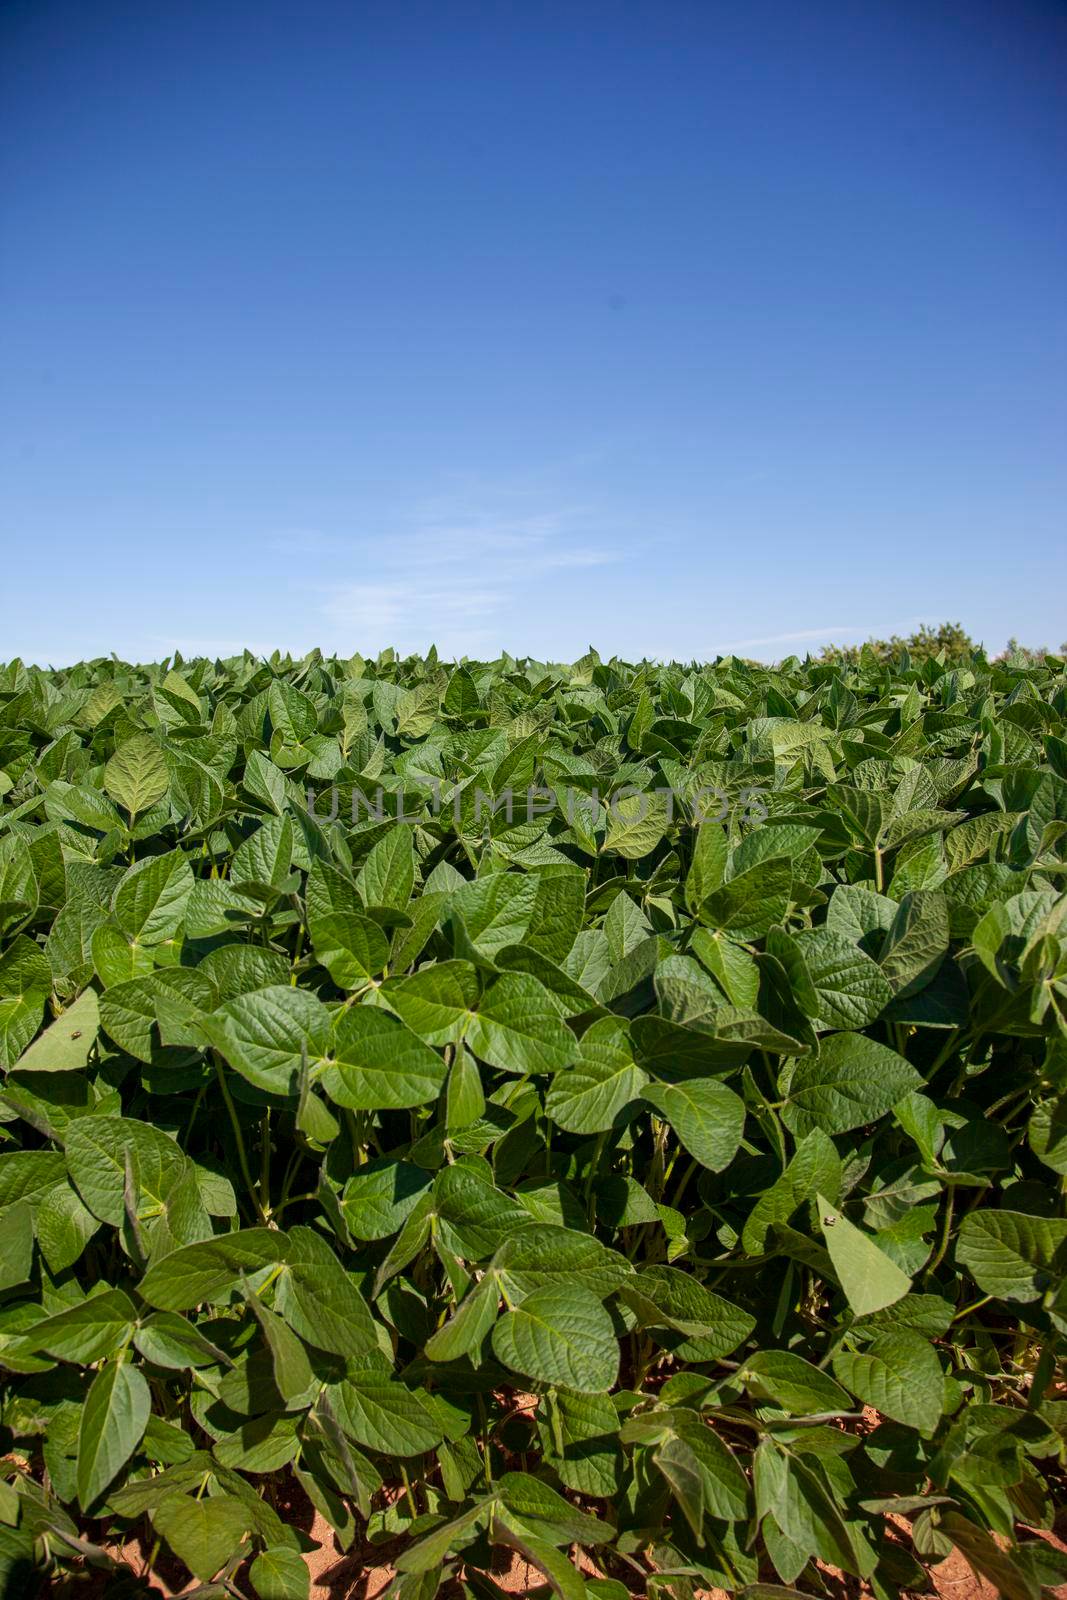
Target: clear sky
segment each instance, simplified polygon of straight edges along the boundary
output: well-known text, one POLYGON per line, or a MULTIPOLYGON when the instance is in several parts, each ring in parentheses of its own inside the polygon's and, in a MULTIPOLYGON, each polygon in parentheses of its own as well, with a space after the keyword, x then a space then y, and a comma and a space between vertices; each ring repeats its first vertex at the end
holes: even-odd
POLYGON ((137 660, 198 651, 415 648, 575 657, 591 642, 605 654, 707 656, 730 648, 765 658, 951 618, 996 649, 1011 635, 1054 646, 1067 636, 1067 6, 1035 0, 537 0, 386 0, 4 0, 0 8, 0 654, 57 663, 112 650, 137 660))

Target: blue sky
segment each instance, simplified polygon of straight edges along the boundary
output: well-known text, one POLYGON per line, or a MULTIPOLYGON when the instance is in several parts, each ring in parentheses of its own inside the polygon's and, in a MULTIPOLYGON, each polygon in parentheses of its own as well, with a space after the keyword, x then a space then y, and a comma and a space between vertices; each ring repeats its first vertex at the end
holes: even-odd
POLYGON ((61 663, 99 652, 153 660, 171 651, 440 649, 447 653, 577 656, 591 641, 604 653, 690 657, 731 649, 765 657, 956 618, 993 649, 1011 635, 1056 646, 1065 636, 1067 461, 1067 12, 1061 4, 872 0, 509 4, 93 0, 4 0, 0 18, 0 533, 5 597, 0 655, 61 663))

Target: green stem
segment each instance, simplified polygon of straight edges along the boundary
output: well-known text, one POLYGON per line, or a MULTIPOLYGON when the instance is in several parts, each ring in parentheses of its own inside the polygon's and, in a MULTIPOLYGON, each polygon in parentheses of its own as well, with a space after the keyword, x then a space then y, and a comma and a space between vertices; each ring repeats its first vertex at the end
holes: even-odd
POLYGON ((992 1301, 994 1295, 985 1295, 962 1309, 951 1319, 953 1324, 960 1321, 973 1312, 983 1307, 992 1301))
POLYGON ((670 1203, 675 1209, 679 1209, 683 1195, 690 1180, 699 1167, 699 1162, 694 1158, 689 1163, 682 1175, 675 1193, 670 1203))
POLYGON ((936 1254, 927 1267, 924 1276, 928 1278, 932 1277, 947 1253, 955 1206, 955 1186, 948 1188, 944 1219, 940 1241, 936 1254))
POLYGON ((270 1194, 269 1185, 271 1148, 270 1125, 270 1106, 264 1110, 261 1128, 261 1167, 259 1188, 260 1206, 265 1215, 270 1215, 270 1194))
POLYGON ((240 1169, 249 1195, 252 1200, 261 1222, 266 1223, 267 1219, 253 1181, 249 1164, 247 1152, 235 1105, 229 1090, 221 1058, 217 1052, 213 1052, 215 1070, 234 1134, 236 1143, 240 1169))
POLYGON ((586 1181, 584 1193, 585 1205, 588 1219, 591 1226, 594 1219, 594 1212, 595 1200, 593 1194, 593 1187, 597 1174, 600 1160, 608 1137, 607 1132, 601 1132, 597 1138, 586 1181))

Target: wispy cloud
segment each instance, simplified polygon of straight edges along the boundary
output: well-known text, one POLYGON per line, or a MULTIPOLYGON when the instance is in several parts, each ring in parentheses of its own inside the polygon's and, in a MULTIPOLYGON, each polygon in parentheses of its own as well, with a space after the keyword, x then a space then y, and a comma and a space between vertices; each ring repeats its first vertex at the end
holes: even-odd
POLYGON ((422 650, 434 642, 445 655, 476 654, 517 647, 540 583, 556 574, 594 569, 617 559, 596 517, 584 506, 549 508, 514 505, 514 496, 499 492, 436 501, 421 507, 391 531, 374 537, 350 539, 302 531, 281 542, 290 556, 298 548, 306 569, 329 567, 329 577, 314 579, 324 629, 337 649, 375 651, 390 644, 403 651, 422 650))
POLYGON ((731 641, 722 647, 725 652, 744 648, 807 642, 869 637, 871 630, 857 624, 841 624, 779 633, 731 641))

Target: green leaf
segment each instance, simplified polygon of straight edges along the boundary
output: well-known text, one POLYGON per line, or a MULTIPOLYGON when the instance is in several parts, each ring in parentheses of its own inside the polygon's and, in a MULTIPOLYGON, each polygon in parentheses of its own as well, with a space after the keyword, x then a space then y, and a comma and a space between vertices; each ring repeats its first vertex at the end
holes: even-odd
POLYGON ((5 1290, 25 1282, 29 1278, 33 1259, 34 1229, 33 1214, 29 1203, 23 1199, 5 1211, 0 1230, 0 1290, 5 1290))
POLYGON ((356 879, 356 883, 365 904, 369 906, 386 906, 403 910, 410 900, 413 888, 415 871, 411 828, 399 824, 374 845, 356 879))
POLYGON ((430 1175, 412 1163, 383 1158, 366 1163, 356 1170, 345 1186, 341 1207, 348 1228, 354 1238, 364 1240, 386 1239, 396 1233, 413 1210, 431 1181, 430 1175))
POLYGON ((491 959, 505 946, 522 943, 530 926, 538 896, 538 880, 530 875, 497 872, 467 884, 452 897, 452 910, 461 914, 469 938, 478 952, 491 959))
POLYGON ((815 1004, 810 1014, 818 1027, 826 1029, 862 1029, 871 1025, 893 998, 893 992, 885 974, 873 960, 842 935, 824 927, 801 931, 795 936, 814 995, 815 1004))
POLYGON ((448 1075, 446 1106, 446 1126, 450 1132, 462 1129, 477 1121, 484 1115, 486 1103, 479 1068, 473 1057, 460 1044, 456 1046, 453 1062, 448 1075))
POLYGON ((517 1227, 530 1225, 528 1215, 519 1203, 487 1181, 476 1171, 456 1164, 445 1167, 436 1178, 433 1191, 438 1233, 445 1248, 464 1259, 480 1260, 490 1256, 517 1227))
POLYGON ((247 1297, 248 1303, 261 1327, 270 1355, 275 1386, 282 1399, 291 1405, 301 1403, 313 1382, 310 1363, 303 1345, 284 1320, 262 1305, 254 1293, 247 1297))
POLYGON ((606 1018, 592 1024, 577 1044, 575 1066, 556 1075, 548 1090, 545 1103, 546 1114, 557 1126, 571 1133, 588 1134, 609 1130, 618 1117, 638 1100, 649 1081, 645 1072, 636 1065, 625 1026, 615 1018, 606 1018))
POLYGON ((47 958, 38 945, 24 935, 19 935, 0 957, 0 1067, 11 1067, 29 1044, 40 1023, 46 1000, 51 990, 52 977, 47 958))
POLYGON ((165 757, 159 744, 149 734, 135 734, 119 746, 104 767, 104 788, 114 801, 125 808, 133 817, 145 812, 166 794, 170 781, 165 757))
POLYGON ((910 1329, 902 1328, 879 1334, 865 1350, 839 1350, 833 1359, 833 1370, 839 1381, 856 1395, 863 1404, 907 1427, 915 1428, 929 1438, 941 1419, 945 1398, 945 1380, 936 1354, 929 1341, 910 1329))
POLYGON ((514 1299, 550 1286, 563 1286, 576 1280, 601 1298, 606 1297, 627 1280, 633 1270, 625 1257, 607 1248, 592 1236, 561 1226, 532 1223, 505 1240, 494 1255, 492 1266, 506 1293, 514 1299))
POLYGON ((467 1043, 481 1059, 502 1070, 521 1074, 557 1072, 571 1063, 577 1052, 575 1037, 562 1020, 550 995, 536 979, 521 973, 505 973, 490 986, 470 1020, 467 1032, 467 1043))
POLYGON ((145 1377, 130 1364, 119 1359, 110 1361, 95 1375, 86 1395, 79 1428, 77 1455, 77 1491, 82 1510, 88 1511, 112 1483, 141 1440, 151 1411, 151 1395, 145 1377))
POLYGON ((696 831, 692 859, 685 886, 686 902, 691 912, 698 914, 705 901, 722 885, 728 856, 728 841, 723 827, 715 821, 708 820, 701 823, 696 831))
POLYGON ((424 1347, 426 1356, 433 1361, 450 1362, 477 1351, 497 1318, 500 1298, 500 1290, 495 1274, 489 1273, 460 1302, 453 1316, 432 1334, 424 1347))
POLYGON ((770 927, 784 920, 789 907, 793 878, 792 864, 786 859, 771 859, 760 862, 726 882, 703 901, 700 914, 709 927, 716 929, 738 941, 749 942, 764 936, 770 927))
POLYGON ((137 1316, 133 1303, 122 1290, 108 1289, 40 1320, 18 1340, 17 1349, 22 1355, 44 1350, 60 1359, 87 1365, 111 1355, 130 1338, 137 1316))
POLYGON ((356 1006, 342 1011, 337 1019, 320 1081, 334 1103, 357 1110, 399 1109, 435 1102, 443 1087, 448 1070, 442 1057, 395 1017, 378 1007, 356 1006))
POLYGON ((759 1352, 745 1359, 738 1377, 756 1396, 765 1396, 794 1415, 846 1412, 851 1409, 848 1396, 842 1388, 820 1369, 792 1352, 773 1350, 759 1352))
POLYGON ((579 1544, 596 1546, 611 1541, 614 1529, 598 1517, 575 1508, 548 1484, 526 1472, 505 1472, 498 1480, 495 1486, 506 1511, 521 1519, 525 1526, 553 1544, 579 1544))
POLYGON ((786 1087, 787 1102, 781 1114, 783 1122, 798 1138, 818 1127, 828 1134, 843 1133, 873 1122, 888 1112, 897 1101, 923 1083, 919 1073, 895 1051, 864 1035, 850 1032, 833 1035, 821 1042, 819 1055, 798 1060, 786 1087))
POLYGON ((310 1571, 301 1554, 284 1547, 266 1549, 254 1559, 249 1572, 250 1580, 259 1600, 307 1600, 310 1593, 310 1571))
POLYGON ((293 1094, 303 1061, 326 1056, 330 1041, 330 1016, 321 1001, 304 989, 273 985, 239 997, 222 1007, 210 1020, 210 1037, 232 1067, 257 1088, 280 1094, 293 1094))
POLYGON ((960 1227, 955 1257, 984 1293, 1015 1302, 1032 1302, 1062 1278, 1067 1262, 1067 1220, 1033 1215, 1005 1210, 981 1210, 968 1213, 960 1227))
POLYGON ((278 1307, 299 1336, 315 1348, 346 1358, 359 1359, 378 1349, 375 1326, 367 1303, 329 1244, 310 1228, 297 1225, 290 1230, 284 1268, 277 1293, 278 1307))
POLYGON ((849 1304, 857 1316, 868 1315, 895 1303, 910 1291, 912 1281, 879 1246, 820 1195, 817 1199, 824 1242, 849 1304))
POLYGON ((881 969, 896 997, 902 999, 917 992, 934 977, 949 947, 950 939, 949 906, 945 894, 936 890, 913 892, 905 895, 886 937, 880 960, 881 969))
POLYGON ((439 1046, 458 1040, 467 1025, 478 998, 478 979, 475 967, 464 961, 449 961, 426 967, 404 979, 389 980, 382 986, 381 995, 407 1026, 428 1044, 439 1046))
POLYGON ((628 860, 636 860, 648 856, 660 843, 666 833, 669 819, 663 797, 655 794, 620 792, 611 798, 608 811, 608 823, 603 848, 628 860))
POLYGON ((712 1171, 720 1171, 732 1161, 742 1138, 745 1119, 745 1105, 733 1091, 713 1078, 687 1080, 676 1084, 657 1083, 648 1085, 642 1090, 642 1097, 657 1109, 669 1123, 688 1152, 702 1165, 712 1171))
POLYGON ((80 1258, 88 1242, 98 1230, 100 1224, 70 1185, 64 1182, 49 1191, 41 1200, 36 1213, 36 1230, 39 1247, 52 1274, 62 1273, 80 1258))
MULTIPOLYGON (((698 1485, 697 1504, 714 1517, 728 1522, 742 1520, 748 1513, 749 1494, 747 1480, 732 1452, 705 1421, 695 1412, 677 1410, 666 1413, 671 1432, 655 1454, 656 1464, 673 1485, 683 1486, 692 1510, 692 1484, 694 1477, 698 1485)), ((699 1523, 693 1527, 699 1538, 701 1531, 699 1523)))
POLYGON ((118 1227, 125 1217, 127 1158, 134 1174, 138 1216, 157 1215, 189 1165, 176 1142, 147 1123, 121 1117, 82 1117, 70 1125, 66 1135, 66 1159, 69 1176, 90 1211, 102 1221, 118 1227))
POLYGON ((410 1388, 384 1373, 360 1372, 328 1390, 343 1429, 358 1445, 393 1456, 410 1457, 435 1448, 446 1436, 438 1415, 425 1393, 410 1388))
POLYGON ((504 1365, 535 1381, 560 1385, 585 1393, 605 1393, 613 1386, 619 1370, 619 1350, 611 1320, 596 1295, 581 1285, 566 1285, 535 1290, 497 1322, 492 1335, 493 1352, 504 1365))
POLYGON ((140 1284, 140 1294, 151 1305, 161 1310, 185 1311, 203 1302, 225 1302, 246 1275, 251 1281, 258 1271, 284 1263, 289 1250, 288 1236, 275 1229, 251 1228, 182 1247, 150 1265, 140 1284))
POLYGON ((110 908, 119 926, 127 936, 143 945, 155 945, 172 938, 181 926, 184 910, 194 883, 192 870, 186 857, 177 849, 165 855, 151 856, 129 868, 115 888, 110 908))
POLYGON ((17 1062, 18 1072, 70 1072, 84 1069, 96 1042, 99 1024, 99 1011, 97 993, 89 987, 46 1028, 17 1062))
POLYGON ((747 1339, 755 1327, 755 1320, 751 1315, 707 1288, 694 1276, 677 1268, 657 1264, 644 1267, 632 1278, 622 1283, 622 1297, 633 1307, 643 1325, 668 1327, 689 1336, 701 1337, 716 1359, 727 1355, 747 1339))
POLYGON ((207 1583, 239 1549, 247 1529, 252 1525, 251 1513, 241 1500, 231 1495, 218 1495, 197 1499, 187 1494, 169 1494, 155 1509, 152 1519, 155 1530, 196 1577, 207 1583))
POLYGON ((316 956, 339 988, 346 990, 361 989, 372 978, 382 971, 389 959, 389 942, 379 925, 371 919, 356 913, 339 911, 316 917, 311 926, 311 937, 316 956))

